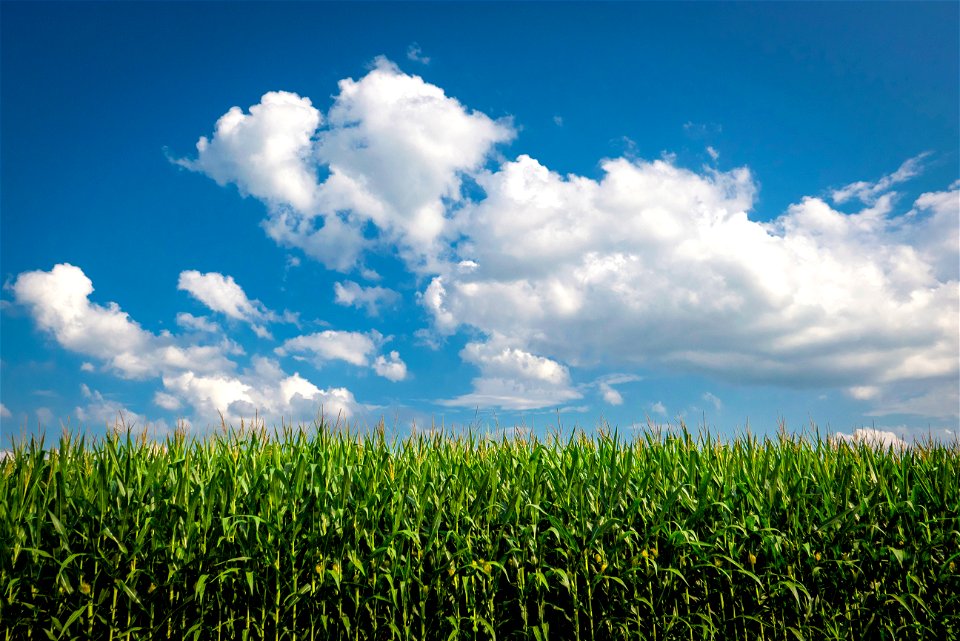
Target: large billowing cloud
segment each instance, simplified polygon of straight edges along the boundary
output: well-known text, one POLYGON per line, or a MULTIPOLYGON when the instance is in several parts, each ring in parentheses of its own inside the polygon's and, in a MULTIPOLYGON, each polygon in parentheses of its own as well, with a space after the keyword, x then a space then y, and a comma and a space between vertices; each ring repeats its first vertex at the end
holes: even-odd
MULTIPOLYGON (((235 422, 258 411, 267 415, 310 419, 322 405, 325 412, 350 416, 359 406, 346 388, 320 389, 296 373, 287 376, 275 361, 254 357, 252 367, 240 372, 229 356, 238 350, 230 340, 202 346, 165 332, 159 335, 146 331, 115 303, 104 306, 89 301, 94 285, 79 267, 61 263, 48 272, 37 271, 21 273, 12 286, 17 303, 26 307, 40 328, 67 350, 103 361, 108 369, 124 378, 160 379, 165 387, 153 397, 159 407, 172 411, 189 405, 203 421, 212 421, 220 412, 228 421, 235 422)), ((76 408, 80 420, 101 421, 121 410, 122 406, 87 390, 88 405, 76 408)), ((194 328, 198 319, 191 317, 181 323, 194 328)), ((142 420, 142 415, 128 414, 142 420)))
MULTIPOLYGON (((487 198, 461 209, 456 219, 466 239, 459 245, 459 257, 477 264, 472 270, 447 269, 428 285, 421 300, 441 333, 469 325, 512 345, 575 366, 630 366, 700 372, 725 380, 798 386, 862 387, 892 385, 913 381, 956 381, 958 370, 958 293, 956 247, 958 191, 923 195, 910 216, 891 216, 892 197, 879 197, 874 206, 854 214, 840 213, 818 198, 806 198, 774 221, 763 223, 748 218, 756 188, 748 170, 691 172, 664 161, 646 162, 617 159, 604 162, 601 180, 555 174, 532 158, 522 157, 478 178, 487 198)), ((957 412, 945 405, 940 416, 957 412)))
MULTIPOLYGON (((304 97, 268 94, 247 116, 234 107, 218 124, 212 142, 201 138, 197 160, 183 163, 262 198, 268 205, 267 231, 279 242, 301 248, 330 267, 345 270, 361 264, 363 251, 393 246, 413 272, 424 278, 419 300, 432 319, 432 340, 466 329, 474 337, 460 355, 479 369, 473 392, 448 402, 520 408, 558 404, 579 397, 569 369, 588 366, 697 372, 728 381, 842 389, 880 411, 923 407, 927 416, 957 416, 954 398, 931 406, 924 390, 957 388, 960 293, 958 286, 958 188, 926 193, 904 208, 893 188, 920 174, 926 153, 906 161, 896 171, 873 182, 857 181, 831 193, 834 205, 860 203, 860 211, 842 212, 820 197, 806 197, 775 217, 753 213, 757 183, 749 168, 688 170, 669 160, 605 159, 600 178, 559 174, 527 154, 492 167, 488 163, 495 145, 513 138, 512 125, 469 110, 440 89, 380 58, 364 78, 343 80, 325 120, 304 97), (483 193, 472 200, 461 195, 462 176, 469 173, 483 193), (374 247, 360 232, 367 224, 382 242, 374 247), (259 160, 277 139, 276 162, 259 160), (226 144, 238 129, 243 122, 244 144, 226 144)), ((624 401, 608 382, 597 389, 610 404, 624 401)))
POLYGON ((242 193, 254 196, 277 206, 289 206, 305 212, 315 211, 319 199, 312 155, 312 137, 323 119, 310 100, 288 92, 279 91, 266 93, 259 104, 251 107, 248 115, 238 107, 233 107, 217 121, 213 138, 201 137, 197 143, 198 159, 178 161, 184 166, 205 173, 222 185, 235 183, 242 193))
POLYGON ((392 63, 381 57, 362 80, 345 79, 325 121, 309 99, 285 92, 269 92, 245 114, 235 106, 218 120, 212 140, 202 136, 197 144, 197 159, 178 161, 182 166, 205 173, 221 184, 235 183, 243 193, 261 198, 270 210, 263 228, 279 244, 299 248, 332 269, 346 271, 356 266, 368 241, 364 239, 363 227, 372 223, 387 243, 394 244, 412 267, 429 269, 437 255, 446 251, 442 238, 447 231, 447 205, 460 200, 461 174, 479 170, 495 144, 514 137, 511 125, 465 109, 458 101, 419 77, 404 74, 392 63))
POLYGON ((461 173, 478 170, 494 144, 511 139, 514 135, 510 123, 497 123, 483 114, 467 111, 456 99, 446 96, 443 90, 424 81, 420 77, 403 74, 395 65, 381 58, 374 69, 358 82, 348 78, 339 83, 340 91, 328 115, 330 128, 320 134, 317 152, 318 159, 329 167, 330 175, 322 187, 339 208, 348 209, 374 224, 401 247, 412 261, 427 261, 446 250, 438 243, 445 231, 445 201, 460 200, 461 173))

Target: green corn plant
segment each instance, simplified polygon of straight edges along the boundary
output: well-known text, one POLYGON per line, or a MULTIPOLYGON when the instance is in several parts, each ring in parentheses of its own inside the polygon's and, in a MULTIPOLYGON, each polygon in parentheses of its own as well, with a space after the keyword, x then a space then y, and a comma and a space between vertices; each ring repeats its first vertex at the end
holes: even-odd
POLYGON ((310 427, 284 425, 273 431, 256 422, 195 439, 180 431, 156 443, 121 428, 96 441, 66 434, 52 447, 42 438, 20 443, 0 467, 0 639, 578 639, 958 638, 960 634, 960 458, 957 445, 928 442, 902 451, 820 439, 816 433, 763 439, 748 435, 727 441, 686 431, 651 429, 628 439, 604 426, 592 438, 582 433, 521 438, 440 431, 389 440, 382 424, 367 434, 321 421, 310 427))

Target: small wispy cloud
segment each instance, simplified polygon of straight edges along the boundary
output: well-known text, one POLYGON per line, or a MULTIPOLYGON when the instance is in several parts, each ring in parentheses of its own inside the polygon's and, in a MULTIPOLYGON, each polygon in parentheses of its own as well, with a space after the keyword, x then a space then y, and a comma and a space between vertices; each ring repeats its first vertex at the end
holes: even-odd
POLYGON ((54 420, 54 415, 51 409, 47 407, 40 407, 35 412, 37 419, 42 426, 47 427, 53 426, 54 420))
POLYGON ((394 382, 404 380, 407 375, 407 368, 397 351, 392 351, 386 356, 375 356, 379 348, 389 340, 374 330, 368 333, 328 330, 295 337, 284 342, 282 346, 275 349, 275 354, 282 357, 289 356, 296 358, 306 357, 312 360, 317 367, 322 367, 326 362, 338 360, 360 367, 371 367, 376 374, 394 382))
POLYGON ((210 333, 216 333, 220 331, 220 327, 206 316, 195 316, 189 313, 184 312, 176 314, 176 324, 185 329, 201 332, 210 333))
POLYGON ((601 383, 599 387, 603 397, 606 402, 612 405, 623 405, 623 397, 618 391, 606 383, 601 383))
POLYGON ((882 194, 888 191, 895 185, 906 181, 919 175, 924 169, 923 162, 932 152, 924 152, 916 156, 906 160, 896 171, 883 177, 875 182, 859 181, 852 183, 832 192, 832 198, 835 203, 841 204, 855 198, 867 205, 874 205, 882 194))
POLYGON ((692 138, 699 139, 722 133, 722 125, 715 123, 698 123, 691 121, 687 121, 683 126, 684 132, 692 138))
POLYGON ((335 300, 336 304, 344 306, 350 306, 358 308, 365 308, 368 315, 377 316, 382 305, 388 305, 396 303, 400 297, 396 291, 378 286, 364 287, 353 281, 338 282, 334 284, 335 300))
POLYGON ((631 382, 642 380, 640 376, 629 374, 612 374, 600 378, 596 383, 604 400, 609 404, 617 406, 622 405, 624 401, 622 394, 613 386, 631 382))
POLYGON ((406 57, 410 60, 424 64, 429 64, 431 60, 430 57, 423 55, 423 51, 418 43, 414 42, 407 49, 406 57))
MULTIPOLYGON (((279 314, 269 309, 258 300, 251 300, 231 276, 215 272, 201 273, 195 270, 181 271, 178 282, 178 289, 186 291, 197 300, 213 311, 221 313, 229 318, 249 323, 258 337, 266 339, 273 337, 263 324, 279 321, 296 323, 296 316, 289 313, 279 314)), ((181 326, 200 331, 216 331, 215 326, 207 318, 181 314, 176 319, 181 326)))
POLYGON ((855 386, 846 389, 846 394, 852 398, 858 400, 871 400, 877 398, 880 394, 880 389, 876 386, 855 386))
POLYGON ((721 410, 723 406, 721 399, 709 392, 707 392, 702 395, 702 400, 710 403, 714 408, 717 411, 721 410))

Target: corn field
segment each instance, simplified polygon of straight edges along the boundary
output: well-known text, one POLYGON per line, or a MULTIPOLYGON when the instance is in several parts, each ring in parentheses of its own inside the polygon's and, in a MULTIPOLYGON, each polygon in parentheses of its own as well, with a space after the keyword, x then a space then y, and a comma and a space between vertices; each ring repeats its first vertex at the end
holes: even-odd
POLYGON ((432 434, 391 441, 380 434, 355 435, 321 423, 306 429, 230 431, 200 440, 176 434, 160 444, 118 433, 91 443, 65 434, 53 448, 40 439, 22 443, 0 465, 0 639, 355 639, 958 639, 960 631, 960 448, 932 443, 899 451, 796 437, 719 441, 682 432, 648 432, 632 440, 610 433, 518 439, 432 434))

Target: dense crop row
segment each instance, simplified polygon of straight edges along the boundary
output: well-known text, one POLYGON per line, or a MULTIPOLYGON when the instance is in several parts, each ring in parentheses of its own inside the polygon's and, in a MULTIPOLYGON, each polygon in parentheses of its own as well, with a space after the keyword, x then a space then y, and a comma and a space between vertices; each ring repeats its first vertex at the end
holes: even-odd
POLYGON ((955 446, 934 445, 898 452, 800 439, 742 439, 729 443, 649 433, 634 442, 612 437, 492 441, 475 437, 422 436, 399 442, 334 434, 322 427, 315 432, 289 431, 275 439, 257 431, 193 441, 179 436, 160 446, 121 435, 92 444, 63 438, 55 449, 29 442, 0 465, 0 639, 80 638, 423 639, 461 638, 610 639, 960 638, 960 453, 955 446))

